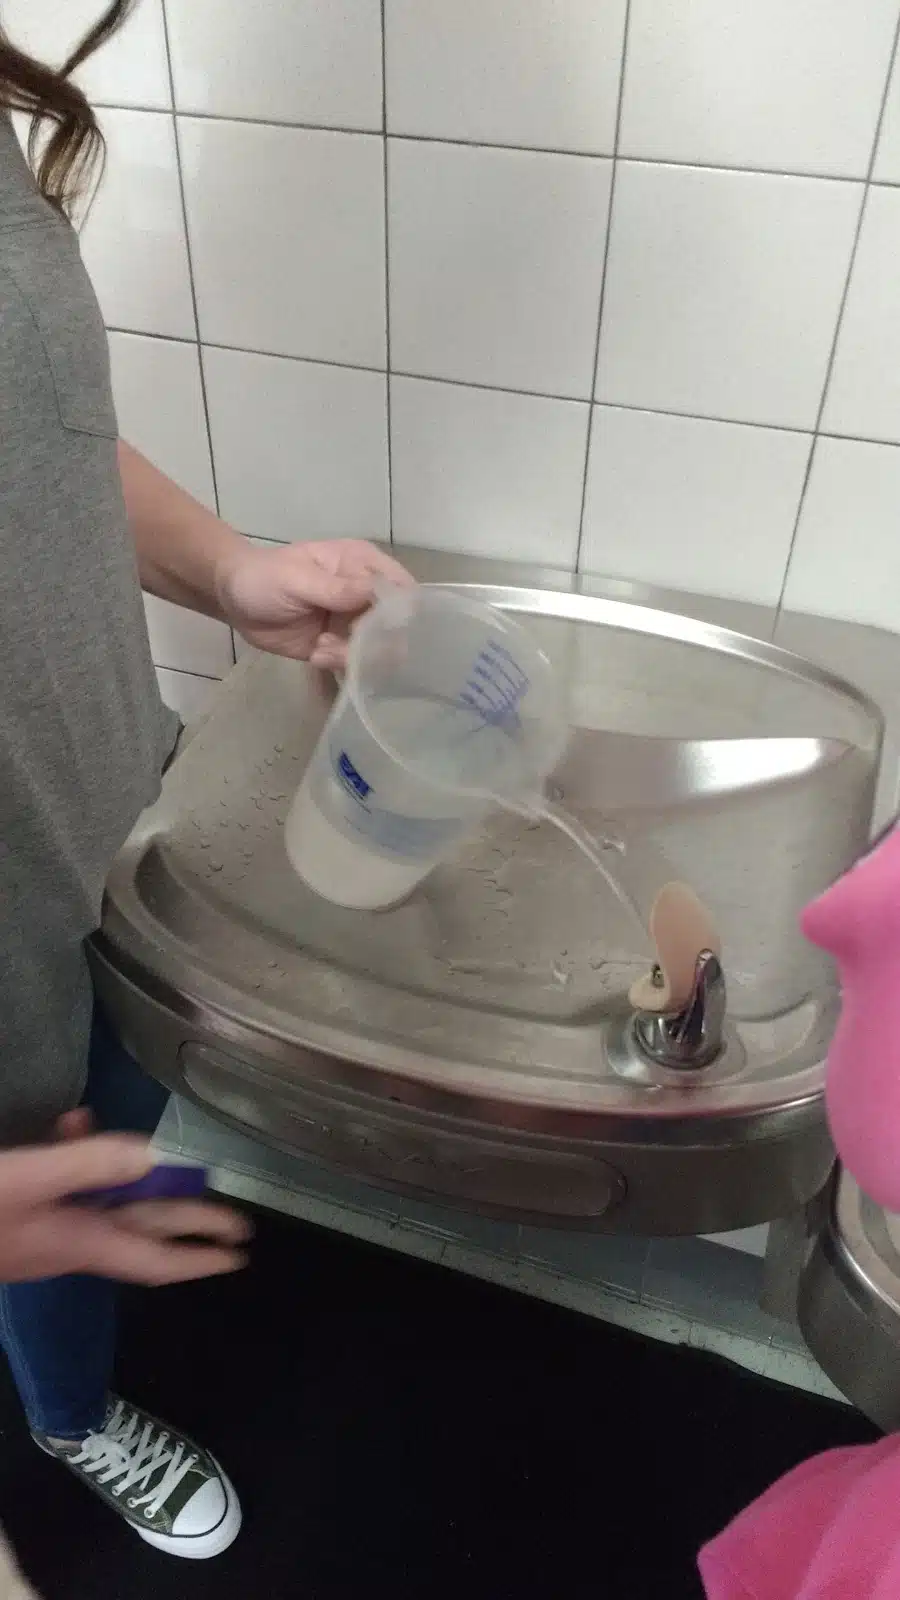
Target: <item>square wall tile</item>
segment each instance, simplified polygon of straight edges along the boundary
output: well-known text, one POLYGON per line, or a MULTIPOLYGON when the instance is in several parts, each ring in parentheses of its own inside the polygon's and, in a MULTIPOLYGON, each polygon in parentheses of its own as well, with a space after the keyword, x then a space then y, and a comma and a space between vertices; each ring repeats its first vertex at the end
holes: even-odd
POLYGON ((280 354, 382 368, 386 365, 383 150, 379 137, 183 118, 179 120, 186 202, 191 239, 201 335, 205 341, 280 354))
POLYGON ((380 0, 270 0, 255 13, 243 0, 166 0, 176 106, 182 111, 269 121, 376 130, 382 127, 382 57, 380 0))
POLYGON ((900 189, 874 186, 869 191, 822 422, 825 431, 900 442, 900 216, 900 189))
POLYGON ((622 162, 615 192, 596 398, 615 404, 803 428, 815 423, 863 193, 862 184, 622 162))
POLYGON ((900 54, 895 59, 888 89, 873 171, 873 179, 877 182, 900 184, 900 54))
POLYGON ((447 550, 463 554, 535 562, 571 570, 576 557, 585 457, 588 407, 584 404, 400 378, 391 379, 391 409, 394 536, 397 543, 447 550))
POLYGON ((271 539, 284 541, 348 537, 389 539, 386 377, 381 374, 206 347, 203 354, 222 515, 241 529, 271 539))
POLYGON ((580 398, 590 393, 609 200, 611 162, 590 158, 391 140, 389 146, 391 357, 395 371, 580 398))
POLYGON ((503 0, 386 0, 387 124, 391 133, 601 154, 613 152, 626 7, 625 0, 521 0, 514 6, 503 0))
POLYGON ((593 421, 581 561, 582 570, 769 605, 777 602, 784 576, 811 445, 810 435, 743 425, 597 407, 593 421))
POLYGON ((824 437, 817 440, 813 465, 788 575, 784 604, 786 610, 823 614, 900 632, 900 447, 824 437))
POLYGON ((202 721, 211 709, 218 686, 217 682, 183 672, 157 667, 157 677, 163 702, 179 713, 186 726, 202 721))
POLYGON ((106 320, 111 327, 181 338, 196 338, 196 334, 175 142, 173 117, 161 113, 127 110, 105 110, 100 116, 108 144, 107 167, 81 232, 82 251, 106 320))
POLYGON ((215 511, 215 498, 197 345, 119 332, 109 334, 113 389, 121 436, 202 503, 215 511))
POLYGON ((155 665, 214 678, 221 678, 229 672, 234 662, 234 654, 231 630, 225 624, 145 592, 144 603, 153 661, 155 665))
POLYGON ((864 177, 868 169, 897 17, 896 0, 869 0, 862 6, 839 0, 726 0, 632 0, 620 146, 622 154, 680 162, 864 177))
MULTIPOLYGON (((76 73, 76 80, 94 104, 164 109, 172 105, 163 16, 163 0, 138 0, 125 25, 76 73)), ((16 46, 49 65, 61 66, 107 8, 96 0, 4 0, 2 11, 3 25, 16 46)))

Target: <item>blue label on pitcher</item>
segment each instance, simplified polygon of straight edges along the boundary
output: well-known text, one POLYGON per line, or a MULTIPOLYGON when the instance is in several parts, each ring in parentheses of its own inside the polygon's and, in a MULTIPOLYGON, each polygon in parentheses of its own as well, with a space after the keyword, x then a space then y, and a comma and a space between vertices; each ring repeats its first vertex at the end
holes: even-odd
POLYGON ((345 751, 341 751, 337 760, 337 770, 345 785, 357 796, 361 799, 366 799, 371 791, 371 787, 354 766, 345 751))
POLYGON ((457 818, 411 816, 387 810, 377 804, 375 792, 344 749, 338 745, 331 748, 331 770, 337 782, 327 806, 333 816, 335 806, 341 823, 382 853, 411 860, 428 858, 437 854, 459 829, 457 818))

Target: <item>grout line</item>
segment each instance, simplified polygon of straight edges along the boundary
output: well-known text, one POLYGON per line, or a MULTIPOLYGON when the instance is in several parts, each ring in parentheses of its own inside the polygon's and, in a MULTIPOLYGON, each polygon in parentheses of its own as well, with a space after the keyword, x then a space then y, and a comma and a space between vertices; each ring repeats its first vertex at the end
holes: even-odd
POLYGON ((881 446, 889 449, 900 447, 900 440, 872 437, 866 435, 842 433, 835 430, 825 428, 818 431, 817 437, 870 445, 881 446))
POLYGON ((900 11, 898 11, 893 40, 870 153, 857 223, 827 362, 825 375, 814 427, 813 439, 797 509, 772 627, 772 638, 774 639, 783 609, 801 521, 810 483, 818 441, 822 434, 822 424, 853 274, 859 248, 872 183, 872 179, 900 37, 900 11))
MULTIPOLYGON (((511 153, 562 156, 582 160, 617 160, 630 165, 669 168, 727 174, 861 184, 865 179, 865 174, 854 174, 760 167, 668 157, 651 157, 630 154, 614 146, 613 150, 579 150, 561 147, 524 145, 497 141, 488 142, 460 137, 389 132, 389 138, 408 143, 437 144, 488 151, 499 150, 511 153)), ((621 107, 620 102, 616 138, 621 107)))
POLYGON ((377 127, 362 127, 311 122, 297 122, 276 118, 194 110, 172 105, 164 107, 138 104, 123 105, 118 103, 91 100, 95 110, 134 112, 146 115, 174 115, 177 119, 225 123, 242 126, 277 128, 289 131, 347 135, 357 137, 380 137, 381 130, 377 127))
MULTIPOLYGON (((202 357, 202 344, 200 335, 198 302, 184 182, 180 142, 176 117, 174 124, 176 162, 192 302, 196 341, 199 359, 201 389, 216 508, 218 514, 220 506, 215 460, 212 441, 206 383, 202 357)), ((174 96, 174 87, 165 0, 163 0, 162 15, 170 83, 174 96)))
POLYGON ((197 338, 189 338, 185 336, 146 331, 139 329, 125 328, 112 323, 106 323, 106 333, 121 335, 134 338, 144 338, 160 342, 176 344, 192 347, 199 347, 199 342, 197 338))
MULTIPOLYGON (((210 338, 199 340, 201 348, 215 349, 231 353, 259 356, 278 361, 375 374, 381 376, 387 375, 385 367, 326 358, 305 356, 255 346, 231 344, 210 338)), ((107 332, 194 346, 199 341, 175 335, 154 333, 107 324, 107 332)))
MULTIPOLYGON (((202 344, 200 336, 198 300, 185 189, 178 117, 173 114, 173 130, 177 172, 194 321, 196 333, 198 367, 216 514, 222 516, 215 455, 212 436, 208 395, 202 344)), ((173 107, 175 103, 175 89, 166 0, 162 0, 161 13, 168 74, 173 107)), ((233 629, 229 628, 232 664, 237 663, 237 651, 233 629)))
POLYGON ((392 438, 390 264, 389 174, 387 129, 387 53, 386 0, 381 0, 382 84, 382 136, 383 158, 384 215, 385 320, 386 362, 385 404, 386 408, 386 435, 388 502, 388 531, 390 545, 394 544, 393 455, 392 438))
MULTIPOLYGON (((866 181, 865 175, 727 164, 684 158, 640 156, 621 151, 571 149, 566 147, 525 145, 501 141, 487 141, 455 136, 407 133, 378 128, 305 122, 167 107, 98 101, 93 103, 96 109, 174 116, 178 118, 282 129, 286 131, 329 133, 358 137, 385 137, 408 143, 440 144, 461 148, 571 157, 584 160, 618 160, 635 165, 742 174, 753 176, 818 180, 830 182, 859 183, 866 181)), ((877 180, 881 185, 892 187, 900 186, 900 180, 877 180)))
MULTIPOLYGON (((784 424, 698 412, 683 412, 657 406, 640 405, 618 401, 592 401, 588 398, 534 390, 515 389, 505 386, 432 375, 394 368, 389 376, 419 382, 556 402, 571 405, 591 405, 598 410, 612 410, 774 432, 781 432, 813 437, 814 425, 784 424)), ((388 377, 386 369, 355 363, 294 355, 206 339, 199 344, 200 350, 209 349, 248 355, 305 366, 315 366, 388 377)), ((197 341, 180 336, 147 332, 107 324, 108 333, 198 348, 197 341)), ((818 436, 890 448, 900 448, 900 441, 853 433, 843 433, 820 428, 818 436)))
POLYGON ((520 397, 554 401, 570 405, 590 405, 590 395, 577 396, 560 394, 550 391, 516 389, 506 385, 492 384, 394 368, 390 374, 391 378, 400 378, 413 381, 475 390, 480 392, 497 393, 520 397))
MULTIPOLYGON (((783 611, 790 572, 801 520, 811 478, 819 434, 815 432, 811 435, 810 444, 787 554, 785 560, 783 575, 773 613, 770 632, 770 641, 775 642, 783 611)), ((830 368, 830 362, 826 379, 826 390, 830 368)))
MULTIPOLYGON (((596 394, 602 324, 604 310, 613 221, 613 210, 618 168, 617 154, 620 138, 627 56, 631 0, 626 0, 613 147, 613 153, 603 258, 601 273, 590 395, 591 403, 596 394)), ((574 566, 575 573, 580 572, 584 537, 584 523, 594 419, 594 407, 592 402, 588 410, 583 478, 574 566)))
POLYGON ((195 678, 207 682, 222 682, 223 678, 217 675, 208 673, 202 673, 192 669, 171 666, 163 662, 153 660, 154 669, 172 672, 185 677, 195 678))

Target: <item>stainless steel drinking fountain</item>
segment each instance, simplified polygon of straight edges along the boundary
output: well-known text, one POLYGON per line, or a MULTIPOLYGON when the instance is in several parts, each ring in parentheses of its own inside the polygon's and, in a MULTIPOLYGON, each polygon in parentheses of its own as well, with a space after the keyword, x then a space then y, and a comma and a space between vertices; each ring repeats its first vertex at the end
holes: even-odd
POLYGON ((290 871, 280 824, 328 711, 334 683, 303 665, 249 655, 225 684, 209 718, 169 771, 160 803, 144 816, 114 867, 93 960, 99 990, 121 1033, 148 1071, 222 1120, 280 1148, 335 1165, 389 1188, 515 1220, 609 1232, 676 1234, 735 1229, 797 1210, 824 1188, 834 1160, 823 1113, 823 1063, 837 1004, 831 965, 797 931, 798 912, 851 862, 869 836, 882 741, 882 716, 871 699, 835 673, 762 640, 616 597, 617 585, 585 594, 579 581, 411 555, 409 563, 430 581, 463 582, 476 597, 516 613, 552 655, 568 691, 573 740, 553 780, 556 796, 589 830, 619 834, 626 850, 614 863, 645 912, 667 879, 689 883, 712 912, 721 937, 721 958, 698 969, 691 1016, 636 1017, 627 990, 654 958, 597 874, 557 830, 499 812, 403 906, 379 914, 344 911, 314 896, 290 871))

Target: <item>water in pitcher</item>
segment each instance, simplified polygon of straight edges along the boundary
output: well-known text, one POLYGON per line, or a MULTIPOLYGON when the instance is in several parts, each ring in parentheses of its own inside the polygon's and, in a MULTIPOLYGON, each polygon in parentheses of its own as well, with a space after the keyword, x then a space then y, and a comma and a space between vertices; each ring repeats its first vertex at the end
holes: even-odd
POLYGON ((361 795, 341 762, 348 763, 352 776, 359 777, 342 735, 332 742, 329 761, 315 764, 308 771, 287 820, 285 842, 290 860, 307 884, 332 902, 359 909, 383 908, 400 903, 423 877, 423 862, 429 867, 447 854, 466 827, 465 802, 460 803, 460 791, 471 790, 471 818, 483 813, 485 797, 518 814, 551 823, 565 833, 595 867, 644 938, 643 918, 610 858, 625 849, 617 838, 594 838, 575 817, 539 792, 530 795, 517 722, 487 723, 457 703, 421 696, 379 700, 378 729, 393 750, 415 751, 417 769, 428 773, 429 785, 398 789, 398 765, 391 753, 367 742, 365 753, 365 795, 361 795), (453 791, 452 812, 449 816, 447 786, 453 791))
POLYGON ((495 786, 512 791, 522 786, 523 760, 514 725, 487 724, 467 707, 429 696, 400 696, 377 701, 378 727, 387 749, 361 734, 354 722, 336 724, 321 758, 311 763, 288 817, 285 832, 286 849, 292 864, 309 886, 336 903, 361 909, 385 907, 400 902, 461 835, 469 821, 484 811, 486 797, 495 786), (414 751, 417 772, 428 776, 413 786, 391 751, 414 751))

